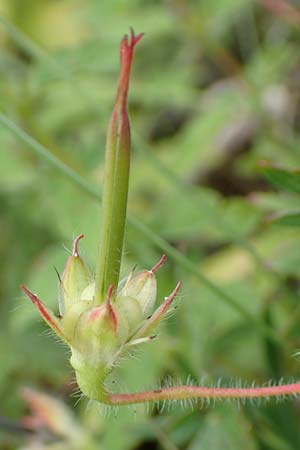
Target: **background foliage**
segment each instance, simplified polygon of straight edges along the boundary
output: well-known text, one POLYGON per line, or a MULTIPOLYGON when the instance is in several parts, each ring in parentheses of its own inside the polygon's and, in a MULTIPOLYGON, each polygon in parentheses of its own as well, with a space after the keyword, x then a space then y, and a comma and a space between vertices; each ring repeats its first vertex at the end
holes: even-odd
POLYGON ((299 401, 258 405, 213 405, 192 411, 186 404, 169 411, 124 408, 105 417, 97 406, 70 396, 75 389, 65 350, 45 333, 45 326, 18 289, 23 281, 57 311, 57 279, 54 268, 62 272, 74 235, 83 232, 86 236, 81 248, 90 265, 94 267, 101 216, 93 187, 100 192, 106 129, 114 99, 118 70, 118 44, 130 25, 146 34, 136 53, 130 99, 130 110, 133 127, 133 151, 129 206, 131 218, 127 228, 124 274, 136 263, 141 267, 151 267, 165 250, 170 258, 159 274, 159 300, 170 292, 179 278, 183 281, 182 301, 175 315, 162 326, 159 339, 147 346, 137 359, 126 360, 115 376, 115 390, 137 390, 152 386, 169 377, 184 382, 190 378, 211 383, 233 384, 297 378, 300 364, 293 354, 300 345, 299 316, 300 249, 299 176, 294 170, 300 167, 299 36, 300 13, 297 2, 280 0, 72 0, 2 0, 0 27, 1 52, 0 181, 0 248, 2 265, 0 275, 0 348, 1 448, 148 450, 156 449, 219 450, 295 450, 300 448, 299 401), (27 385, 44 393, 39 399, 47 413, 42 422, 25 419, 33 392, 20 390, 27 385), (284 169, 279 170, 267 164, 257 164, 263 159, 284 169))

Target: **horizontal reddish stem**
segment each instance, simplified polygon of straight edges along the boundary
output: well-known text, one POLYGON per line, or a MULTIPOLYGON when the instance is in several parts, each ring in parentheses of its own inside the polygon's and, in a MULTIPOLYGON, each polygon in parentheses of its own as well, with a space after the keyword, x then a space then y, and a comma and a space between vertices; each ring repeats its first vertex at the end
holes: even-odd
POLYGON ((154 390, 137 393, 125 394, 107 394, 106 399, 106 403, 114 405, 125 405, 138 403, 142 403, 150 401, 180 400, 200 398, 209 399, 228 399, 233 398, 240 399, 266 397, 287 396, 295 394, 300 394, 300 383, 295 383, 291 384, 283 385, 252 388, 217 388, 186 386, 181 386, 154 390))

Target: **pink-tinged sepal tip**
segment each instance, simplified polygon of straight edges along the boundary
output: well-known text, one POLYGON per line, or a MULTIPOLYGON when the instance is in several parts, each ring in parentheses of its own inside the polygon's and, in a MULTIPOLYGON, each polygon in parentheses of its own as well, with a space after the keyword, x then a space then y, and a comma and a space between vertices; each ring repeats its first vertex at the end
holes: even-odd
POLYGON ((78 248, 78 244, 81 239, 84 238, 84 234, 81 234, 77 236, 74 241, 73 245, 72 256, 77 257, 79 256, 78 248))
POLYGON ((114 289, 114 285, 110 285, 106 296, 105 303, 93 308, 89 313, 88 322, 90 324, 94 323, 98 323, 99 327, 106 326, 113 330, 116 335, 117 331, 117 327, 118 323, 116 314, 113 307, 111 303, 112 298, 114 289))
POLYGON ((177 295, 179 290, 180 290, 182 284, 180 280, 174 289, 169 296, 164 299, 164 301, 149 318, 140 329, 136 335, 135 337, 142 337, 151 332, 158 326, 159 322, 160 322, 174 300, 177 295))
POLYGON ((163 254, 159 261, 154 265, 150 271, 150 272, 154 273, 155 272, 163 265, 167 258, 165 254, 163 254))
POLYGON ((160 319, 167 311, 169 307, 174 300, 177 295, 179 290, 180 290, 182 284, 181 281, 179 281, 176 286, 175 288, 169 296, 165 298, 164 302, 162 304, 154 313, 151 319, 156 320, 160 319))
POLYGON ((29 290, 23 285, 20 286, 21 289, 38 309, 40 314, 42 317, 58 336, 67 343, 69 343, 69 340, 61 328, 60 323, 60 319, 57 318, 52 312, 48 310, 38 297, 29 290))

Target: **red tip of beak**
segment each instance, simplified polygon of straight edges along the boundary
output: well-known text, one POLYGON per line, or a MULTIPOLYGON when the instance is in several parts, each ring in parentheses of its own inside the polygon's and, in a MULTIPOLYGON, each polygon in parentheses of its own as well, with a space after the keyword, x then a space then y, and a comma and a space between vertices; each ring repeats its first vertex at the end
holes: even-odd
POLYGON ((141 40, 144 35, 144 33, 140 33, 137 35, 135 35, 135 33, 132 27, 130 27, 130 33, 131 41, 130 45, 133 47, 141 40))
POLYGON ((48 310, 37 296, 27 289, 24 285, 20 285, 21 290, 25 293, 34 305, 36 306, 40 313, 43 318, 48 324, 61 338, 66 342, 70 341, 68 339, 63 332, 59 325, 59 321, 58 320, 54 315, 54 314, 49 311, 48 310))
POLYGON ((120 57, 121 69, 119 83, 118 93, 117 98, 117 102, 121 99, 125 106, 127 94, 129 82, 130 72, 133 55, 134 49, 136 45, 143 37, 144 33, 140 33, 137 35, 135 35, 134 30, 130 27, 130 37, 126 34, 123 38, 120 45, 120 57))

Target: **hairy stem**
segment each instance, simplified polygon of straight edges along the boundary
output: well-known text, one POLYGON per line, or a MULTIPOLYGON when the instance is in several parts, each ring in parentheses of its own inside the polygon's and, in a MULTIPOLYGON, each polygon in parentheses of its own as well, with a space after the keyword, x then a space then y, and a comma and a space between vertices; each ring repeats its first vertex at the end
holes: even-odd
POLYGON ((188 386, 180 386, 153 390, 136 393, 124 394, 115 394, 107 393, 104 402, 111 405, 125 405, 149 402, 154 401, 164 401, 198 399, 214 399, 218 400, 225 399, 239 399, 290 396, 295 396, 300 395, 300 383, 294 383, 290 384, 263 387, 237 388, 204 387, 188 386))

